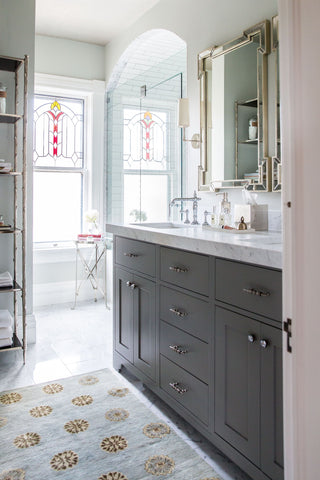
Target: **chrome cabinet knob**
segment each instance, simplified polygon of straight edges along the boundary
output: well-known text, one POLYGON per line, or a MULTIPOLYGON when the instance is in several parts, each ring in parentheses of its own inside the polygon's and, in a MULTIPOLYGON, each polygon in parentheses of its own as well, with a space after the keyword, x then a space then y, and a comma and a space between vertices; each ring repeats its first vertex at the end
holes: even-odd
POLYGON ((267 340, 262 339, 261 341, 260 339, 260 346, 263 348, 267 348, 268 344, 267 340))
POLYGON ((248 338, 249 343, 254 343, 255 339, 255 336, 251 334, 250 335, 249 333, 248 338))
POLYGON ((131 288, 132 290, 136 288, 138 286, 132 282, 128 281, 126 283, 126 286, 131 288))

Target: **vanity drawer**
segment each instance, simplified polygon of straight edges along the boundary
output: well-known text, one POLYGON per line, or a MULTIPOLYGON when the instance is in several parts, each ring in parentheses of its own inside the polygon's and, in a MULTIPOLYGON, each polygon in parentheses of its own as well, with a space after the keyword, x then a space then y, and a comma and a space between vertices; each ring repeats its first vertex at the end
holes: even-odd
POLYGON ((216 259, 215 283, 216 287, 216 299, 224 302, 263 316, 269 317, 275 320, 281 321, 282 317, 282 276, 281 272, 261 267, 220 259, 216 259))
POLYGON ((209 370, 209 349, 208 344, 162 321, 160 323, 160 353, 180 366, 204 382, 208 384, 209 370))
POLYGON ((164 320, 168 323, 197 337, 205 341, 207 341, 210 330, 210 317, 211 315, 209 303, 166 287, 161 286, 160 291, 160 319, 164 320))
POLYGON ((165 281, 207 296, 209 290, 208 286, 209 280, 209 257, 205 256, 206 255, 191 253, 186 251, 163 247, 161 249, 161 259, 160 263, 161 267, 161 280, 165 281))
POLYGON ((130 268, 134 270, 151 276, 155 276, 156 264, 156 250, 154 244, 139 241, 116 236, 115 260, 117 264, 130 268))
POLYGON ((208 386, 183 369, 161 355, 160 356, 160 385, 162 389, 204 423, 208 425, 209 412, 208 403, 208 386))

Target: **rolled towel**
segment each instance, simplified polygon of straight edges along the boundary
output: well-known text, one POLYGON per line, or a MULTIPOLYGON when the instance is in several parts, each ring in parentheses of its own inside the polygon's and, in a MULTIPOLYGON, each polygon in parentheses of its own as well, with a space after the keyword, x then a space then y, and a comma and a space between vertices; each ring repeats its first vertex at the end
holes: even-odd
POLYGON ((3 347, 11 346, 13 342, 12 343, 12 338, 3 338, 5 339, 0 339, 0 348, 3 347))
POLYGON ((9 311, 7 310, 1 310, 0 308, 0 328, 5 327, 12 327, 13 323, 13 319, 9 311))
POLYGON ((0 329, 0 339, 5 339, 13 336, 13 331, 11 327, 3 327, 1 328, 0 329))
POLYGON ((4 272, 0 274, 0 287, 12 287, 13 285, 13 281, 12 277, 9 272, 4 272))

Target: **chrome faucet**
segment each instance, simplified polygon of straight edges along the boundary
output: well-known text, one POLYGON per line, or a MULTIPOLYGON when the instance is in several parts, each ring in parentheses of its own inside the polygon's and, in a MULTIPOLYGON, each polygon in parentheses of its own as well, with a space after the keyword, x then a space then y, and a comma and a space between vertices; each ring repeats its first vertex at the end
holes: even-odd
POLYGON ((193 221, 190 223, 193 225, 198 225, 199 223, 197 219, 198 209, 198 201, 202 199, 198 197, 197 196, 196 191, 194 191, 194 196, 192 197, 177 197, 171 200, 169 204, 169 219, 170 221, 171 213, 171 209, 177 202, 192 201, 193 203, 193 221))

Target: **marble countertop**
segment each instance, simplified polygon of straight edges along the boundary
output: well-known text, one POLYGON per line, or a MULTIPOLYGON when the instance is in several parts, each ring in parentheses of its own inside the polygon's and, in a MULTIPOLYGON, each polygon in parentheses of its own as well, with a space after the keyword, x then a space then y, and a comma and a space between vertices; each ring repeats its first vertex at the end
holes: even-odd
POLYGON ((106 232, 125 237, 158 244, 165 246, 178 248, 200 253, 246 262, 259 265, 282 269, 282 238, 280 233, 273 232, 233 233, 217 230, 206 229, 201 226, 191 226, 175 228, 156 228, 140 224, 106 224, 106 232))

